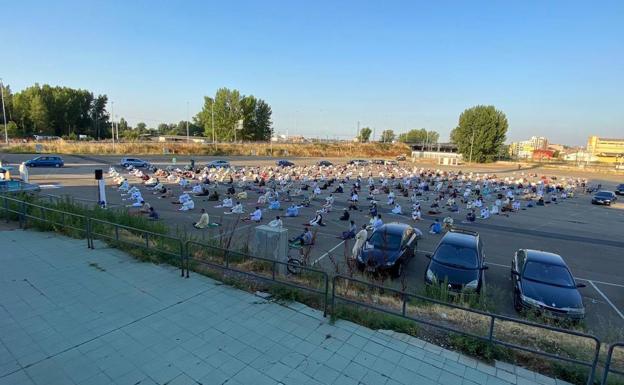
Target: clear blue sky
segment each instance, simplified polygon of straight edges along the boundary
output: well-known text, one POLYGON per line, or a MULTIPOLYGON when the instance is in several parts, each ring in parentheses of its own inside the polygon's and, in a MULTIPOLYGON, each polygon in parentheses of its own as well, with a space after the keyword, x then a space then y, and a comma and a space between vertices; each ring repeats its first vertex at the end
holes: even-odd
POLYGON ((318 136, 354 136, 357 122, 375 129, 377 134, 389 127, 397 132, 423 127, 439 131, 444 141, 465 108, 478 104, 493 104, 506 113, 510 123, 508 139, 514 140, 534 135, 546 135, 555 143, 584 144, 589 134, 624 137, 624 1, 439 1, 217 1, 2 1, 0 77, 16 91, 36 82, 83 88, 108 95, 114 102, 114 115, 126 117, 132 124, 143 120, 150 125, 186 119, 188 101, 191 115, 200 110, 204 95, 211 95, 223 85, 265 99, 273 108, 276 131, 318 136))

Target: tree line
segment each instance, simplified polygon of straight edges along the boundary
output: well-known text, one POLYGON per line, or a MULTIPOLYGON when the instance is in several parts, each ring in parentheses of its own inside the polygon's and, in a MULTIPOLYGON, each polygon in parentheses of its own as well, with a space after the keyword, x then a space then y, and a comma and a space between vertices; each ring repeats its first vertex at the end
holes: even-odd
MULTIPOLYGON (((76 139, 82 134, 94 139, 106 139, 112 137, 113 127, 112 117, 108 109, 108 97, 104 95, 96 95, 88 90, 65 87, 35 84, 15 94, 8 85, 3 88, 8 135, 12 138, 26 138, 34 135, 55 136, 76 139)), ((177 123, 161 123, 154 127, 149 127, 145 122, 138 122, 134 128, 122 117, 115 125, 117 137, 131 140, 150 135, 187 135, 187 128, 190 136, 203 136, 220 141, 246 140, 265 141, 270 139, 272 132, 272 110, 268 103, 252 95, 243 95, 237 90, 220 88, 214 97, 205 96, 203 109, 193 117, 192 121, 181 121, 177 123)), ((0 123, 4 125, 4 118, 0 114, 0 123)))
MULTIPOLYGON (((420 144, 429 143, 433 144, 438 142, 439 138, 439 133, 431 130, 429 131, 423 128, 419 129, 412 129, 405 133, 401 133, 397 136, 394 131, 395 130, 389 129, 383 130, 380 137, 379 142, 390 143, 396 141, 404 143, 418 143, 420 144)), ((363 143, 369 142, 373 130, 368 127, 363 127, 359 133, 358 140, 363 143)))

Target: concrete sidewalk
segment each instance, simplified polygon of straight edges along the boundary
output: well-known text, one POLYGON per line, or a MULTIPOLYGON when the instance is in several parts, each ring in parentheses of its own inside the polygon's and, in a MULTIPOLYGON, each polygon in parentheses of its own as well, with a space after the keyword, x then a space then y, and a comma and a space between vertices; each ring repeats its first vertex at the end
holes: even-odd
POLYGON ((195 274, 189 279, 180 279, 178 269, 138 262, 118 250, 102 248, 87 250, 85 241, 69 239, 52 234, 18 230, 0 232, 0 384, 79 385, 112 384, 127 385, 168 384, 254 384, 364 384, 368 385, 415 384, 502 384, 555 384, 561 382, 509 365, 502 364, 491 366, 411 337, 388 331, 374 331, 349 322, 339 321, 332 325, 318 312, 299 304, 286 307, 195 274))

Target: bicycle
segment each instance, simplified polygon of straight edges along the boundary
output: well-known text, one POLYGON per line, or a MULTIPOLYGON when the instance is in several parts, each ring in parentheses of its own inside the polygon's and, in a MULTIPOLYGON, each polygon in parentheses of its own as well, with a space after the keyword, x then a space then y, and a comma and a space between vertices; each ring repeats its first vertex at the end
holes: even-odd
POLYGON ((303 269, 303 267, 307 266, 307 253, 304 252, 304 248, 312 245, 302 245, 298 243, 289 243, 288 248, 287 271, 291 274, 296 275, 300 274, 303 269), (294 256, 291 256, 291 250, 298 250, 298 255, 294 256))

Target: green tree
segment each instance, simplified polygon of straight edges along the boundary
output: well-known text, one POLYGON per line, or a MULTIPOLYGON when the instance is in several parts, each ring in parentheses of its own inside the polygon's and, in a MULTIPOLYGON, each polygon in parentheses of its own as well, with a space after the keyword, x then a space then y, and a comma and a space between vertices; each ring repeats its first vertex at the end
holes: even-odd
POLYGON ((395 135, 393 130, 385 130, 381 133, 380 142, 388 143, 392 142, 395 138, 395 135))
POLYGON ((230 141, 235 139, 252 140, 269 140, 272 126, 271 116, 272 112, 270 106, 264 101, 253 96, 242 96, 238 90, 231 90, 224 87, 216 91, 215 97, 204 97, 204 105, 202 109, 194 118, 194 124, 203 127, 205 137, 213 138, 213 116, 214 118, 214 133, 217 141, 230 141), (234 131, 240 120, 243 120, 243 125, 241 130, 234 131))
POLYGON ((494 161, 500 152, 500 149, 505 140, 508 127, 508 122, 504 113, 498 110, 493 106, 489 106, 479 105, 466 110, 459 116, 459 124, 451 133, 451 141, 457 145, 460 153, 469 161, 486 162, 494 161))
POLYGON ((437 143, 439 139, 439 133, 435 131, 428 131, 423 128, 419 129, 413 129, 405 133, 401 133, 398 137, 398 141, 405 143, 437 143))
POLYGON ((359 142, 364 143, 368 142, 372 133, 372 131, 369 127, 365 127, 360 130, 359 136, 358 138, 359 142))
POLYGON ((140 134, 148 132, 147 131, 147 127, 146 123, 142 122, 138 122, 136 126, 136 131, 137 129, 140 134))

